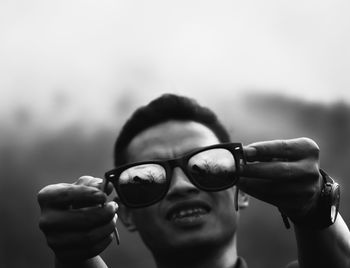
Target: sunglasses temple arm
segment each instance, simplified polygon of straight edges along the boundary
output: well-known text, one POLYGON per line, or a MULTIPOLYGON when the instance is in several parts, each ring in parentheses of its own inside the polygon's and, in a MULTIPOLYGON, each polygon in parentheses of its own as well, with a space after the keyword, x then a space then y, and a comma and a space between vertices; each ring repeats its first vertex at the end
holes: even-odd
MULTIPOLYGON (((120 243, 120 238, 119 233, 117 227, 118 226, 115 226, 113 232, 115 236, 117 244, 118 246, 120 243)), ((106 178, 104 181, 103 192, 107 193, 108 180, 106 178)), ((105 203, 101 204, 102 205, 102 207, 105 206, 105 203)))
POLYGON ((242 145, 238 148, 237 152, 238 151, 240 157, 235 158, 236 168, 238 172, 236 183, 235 199, 234 202, 235 210, 238 211, 239 209, 238 203, 239 193, 239 189, 238 185, 237 185, 240 178, 240 174, 241 168, 240 169, 241 162, 244 166, 246 163, 247 162, 245 153, 243 149, 243 145, 242 145))
POLYGON ((238 201, 239 191, 239 187, 236 185, 235 197, 234 202, 235 210, 238 211, 239 210, 238 205, 238 201))
POLYGON ((118 230, 116 226, 115 227, 113 231, 114 234, 116 239, 117 245, 120 245, 120 238, 118 230))

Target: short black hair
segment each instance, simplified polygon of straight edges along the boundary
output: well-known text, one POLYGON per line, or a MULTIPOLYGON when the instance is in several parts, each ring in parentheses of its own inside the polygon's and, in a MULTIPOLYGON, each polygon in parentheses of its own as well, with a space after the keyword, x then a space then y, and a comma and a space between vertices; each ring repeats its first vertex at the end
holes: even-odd
POLYGON ((214 112, 208 108, 200 105, 196 100, 186 97, 173 94, 164 94, 155 99, 148 104, 137 109, 126 122, 122 128, 115 143, 114 150, 114 165, 119 166, 127 163, 126 154, 126 148, 134 137, 144 130, 161 123, 171 120, 175 120, 192 121, 200 123, 212 130, 219 140, 221 142, 230 142, 230 137, 228 131, 219 120, 214 112))

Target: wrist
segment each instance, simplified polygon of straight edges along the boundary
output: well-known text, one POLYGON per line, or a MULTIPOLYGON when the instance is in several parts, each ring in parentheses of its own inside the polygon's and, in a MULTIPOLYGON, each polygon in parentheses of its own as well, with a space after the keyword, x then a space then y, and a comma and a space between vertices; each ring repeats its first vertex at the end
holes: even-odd
POLYGON ((291 220, 296 226, 301 228, 318 230, 326 228, 333 224, 335 221, 338 213, 340 196, 340 190, 339 186, 327 173, 320 169, 320 174, 321 172, 323 182, 322 184, 321 191, 317 199, 316 203, 305 216, 299 217, 288 216, 291 220))

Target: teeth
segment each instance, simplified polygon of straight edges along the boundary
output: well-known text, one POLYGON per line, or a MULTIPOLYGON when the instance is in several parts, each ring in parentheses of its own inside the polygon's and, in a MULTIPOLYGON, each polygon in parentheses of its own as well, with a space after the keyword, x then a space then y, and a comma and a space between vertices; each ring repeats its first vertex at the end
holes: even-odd
POLYGON ((172 220, 174 219, 178 219, 193 216, 191 217, 195 216, 198 217, 196 216, 202 215, 206 213, 206 210, 202 208, 193 208, 191 209, 186 209, 178 211, 173 214, 171 218, 172 220))

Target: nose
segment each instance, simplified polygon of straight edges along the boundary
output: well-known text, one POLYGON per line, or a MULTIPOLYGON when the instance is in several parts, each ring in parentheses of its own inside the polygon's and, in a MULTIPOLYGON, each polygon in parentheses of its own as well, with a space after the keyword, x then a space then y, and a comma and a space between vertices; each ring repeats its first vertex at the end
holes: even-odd
POLYGON ((169 190, 166 197, 169 200, 180 198, 192 195, 198 194, 200 191, 196 186, 194 186, 188 178, 180 167, 175 167, 173 171, 172 177, 170 185, 169 190))

